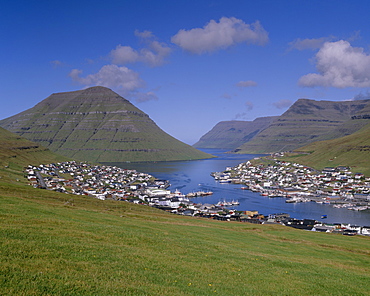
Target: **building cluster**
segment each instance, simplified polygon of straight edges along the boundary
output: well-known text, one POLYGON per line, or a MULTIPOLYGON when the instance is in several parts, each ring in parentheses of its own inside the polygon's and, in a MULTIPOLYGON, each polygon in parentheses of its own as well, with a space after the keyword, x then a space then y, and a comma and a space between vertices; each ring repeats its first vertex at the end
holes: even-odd
POLYGON ((37 167, 33 166, 26 167, 27 178, 32 186, 72 194, 83 195, 87 195, 104 200, 109 198, 118 200, 137 196, 136 190, 154 182, 158 189, 166 186, 167 182, 157 181, 150 174, 140 173, 135 170, 122 169, 114 166, 104 166, 92 165, 82 162, 69 161, 60 163, 41 165, 37 167))
POLYGON ((319 232, 333 233, 337 233, 345 235, 363 235, 370 236, 370 226, 359 226, 343 223, 338 223, 330 224, 310 219, 299 219, 291 218, 289 214, 281 213, 283 214, 271 214, 264 220, 263 224, 279 224, 299 229, 314 231, 319 232))
POLYGON ((353 210, 365 210, 370 209, 370 179, 359 173, 353 174, 348 167, 326 168, 321 171, 317 171, 299 164, 284 161, 274 160, 274 162, 267 165, 263 164, 253 164, 249 161, 236 166, 227 168, 224 172, 218 172, 212 173, 213 177, 220 182, 227 182, 243 184, 242 189, 247 189, 253 191, 260 192, 261 195, 271 197, 285 197, 287 202, 312 202, 332 204, 335 207, 341 207, 353 210))
POLYGON ((192 213, 205 212, 212 207, 216 208, 216 205, 204 205, 195 204, 189 200, 190 197, 209 195, 213 193, 209 191, 191 192, 185 195, 178 191, 172 192, 167 189, 170 185, 167 180, 159 180, 148 174, 138 172, 135 170, 122 169, 115 166, 96 165, 92 165, 82 162, 71 161, 42 165, 37 167, 29 165, 26 169, 27 178, 31 186, 70 194, 86 195, 103 200, 110 199, 127 201, 139 204, 144 204, 170 210, 181 213, 187 211, 192 213))
MULTIPOLYGON (((357 234, 370 235, 370 227, 361 227, 341 224, 329 225, 318 221, 305 219, 301 220, 290 218, 288 214, 276 214, 265 216, 255 211, 237 211, 231 208, 239 202, 220 202, 216 204, 207 204, 193 203, 189 198, 195 196, 213 194, 209 192, 193 192, 185 195, 178 191, 172 192, 167 188, 171 185, 167 180, 159 180, 148 174, 120 168, 113 166, 101 166, 80 162, 71 161, 37 166, 28 166, 25 171, 30 184, 34 187, 57 191, 69 194, 86 195, 103 200, 110 199, 124 201, 151 206, 177 214, 201 217, 225 221, 235 221, 262 224, 275 223, 301 229, 330 232, 339 232, 352 235, 357 234)), ((295 164, 282 163, 278 166, 269 166, 265 169, 261 166, 254 166, 249 162, 228 169, 222 173, 212 173, 217 180, 244 184, 247 188, 270 194, 280 192, 285 196, 294 195, 296 191, 309 197, 313 189, 306 190, 298 187, 294 184, 300 184, 301 177, 305 175, 314 175, 312 170, 295 164), (281 173, 284 177, 280 178, 276 172, 281 173), (284 183, 276 183, 280 181, 284 183)), ((334 171, 330 176, 337 176, 334 171)))

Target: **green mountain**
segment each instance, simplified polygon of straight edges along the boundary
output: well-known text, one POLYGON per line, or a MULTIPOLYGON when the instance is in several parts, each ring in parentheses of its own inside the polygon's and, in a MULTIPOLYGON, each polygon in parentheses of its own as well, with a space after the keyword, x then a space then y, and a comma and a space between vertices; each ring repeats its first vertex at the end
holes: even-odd
POLYGON ((13 116, 0 121, 0 126, 8 130, 44 146, 57 153, 70 158, 98 162, 153 161, 162 161, 185 160, 208 158, 213 157, 177 140, 160 129, 149 116, 137 108, 127 100, 123 98, 108 88, 98 86, 79 91, 56 93, 45 99, 32 108, 13 116))
POLYGON ((331 101, 318 101, 306 99, 299 99, 283 114, 268 127, 254 137, 251 141, 247 142, 236 149, 237 153, 267 153, 293 150, 313 142, 333 139, 354 133, 370 122, 370 100, 348 101, 335 102, 331 101))
POLYGON ((260 132, 264 129, 268 127, 277 117, 260 117, 262 118, 257 118, 253 121, 224 121, 220 122, 213 127, 211 131, 202 136, 198 142, 192 146, 198 148, 209 148, 230 149, 234 149, 249 141, 260 132))
POLYGON ((325 167, 350 166, 353 172, 359 172, 363 173, 367 176, 370 176, 370 122, 368 124, 353 134, 343 137, 331 140, 316 142, 310 144, 304 147, 298 148, 295 153, 288 157, 299 163, 318 169, 322 169, 325 167))

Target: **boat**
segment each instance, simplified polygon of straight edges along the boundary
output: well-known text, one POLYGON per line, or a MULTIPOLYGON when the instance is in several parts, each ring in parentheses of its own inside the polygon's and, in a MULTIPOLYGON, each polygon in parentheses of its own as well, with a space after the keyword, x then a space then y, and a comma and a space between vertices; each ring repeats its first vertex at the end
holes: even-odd
POLYGON ((228 207, 234 205, 230 202, 228 202, 224 200, 223 201, 219 201, 216 205, 217 206, 224 207, 228 207))
POLYGON ((326 219, 327 217, 327 215, 321 215, 322 220, 323 219, 326 219))

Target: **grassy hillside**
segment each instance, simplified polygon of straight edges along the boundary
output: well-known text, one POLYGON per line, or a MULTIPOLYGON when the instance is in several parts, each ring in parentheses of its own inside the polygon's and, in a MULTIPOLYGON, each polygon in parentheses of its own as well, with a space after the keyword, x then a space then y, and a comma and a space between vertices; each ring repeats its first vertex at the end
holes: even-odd
POLYGON ((56 154, 46 148, 39 145, 24 138, 18 136, 0 127, 0 139, 1 143, 0 148, 0 180, 8 182, 25 182, 22 171, 24 167, 30 164, 35 165, 43 163, 50 163, 67 160, 67 158, 56 154))
POLYGON ((94 162, 159 161, 188 160, 209 158, 213 156, 196 149, 172 137, 159 128, 150 117, 113 91, 104 87, 92 87, 84 90, 53 94, 32 108, 0 121, 0 126, 19 135, 46 147, 55 152, 70 158, 94 162))
POLYGON ((326 141, 316 142, 301 148, 297 149, 297 151, 308 153, 304 155, 300 154, 293 154, 287 159, 293 159, 298 162, 318 169, 321 169, 325 167, 333 167, 342 165, 351 167, 354 172, 361 172, 370 177, 370 123, 354 134, 353 134, 340 138, 326 141))
POLYGON ((125 202, 102 201, 84 197, 74 196, 1 183, 0 188, 0 206, 2 210, 0 216, 0 289, 2 295, 297 295, 368 295, 370 282, 370 237, 350 237, 321 233, 314 233, 273 225, 255 225, 246 223, 214 221, 173 215, 149 207, 130 204, 125 202))

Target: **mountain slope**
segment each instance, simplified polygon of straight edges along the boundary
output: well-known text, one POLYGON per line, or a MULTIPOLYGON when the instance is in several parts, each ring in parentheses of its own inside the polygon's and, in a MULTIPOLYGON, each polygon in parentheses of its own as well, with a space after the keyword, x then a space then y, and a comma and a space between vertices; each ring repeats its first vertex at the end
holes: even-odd
POLYGON ((143 112, 137 108, 128 101, 106 87, 93 87, 84 90, 53 94, 32 108, 11 117, 0 121, 0 126, 46 147, 53 151, 70 158, 99 162, 150 161, 160 161, 185 160, 207 158, 211 156, 179 141, 164 132, 143 112))
POLYGON ((234 149, 245 143, 249 141, 262 130, 269 126, 277 117, 260 117, 262 118, 257 118, 253 121, 224 121, 220 122, 213 127, 211 131, 202 136, 198 142, 192 146, 198 148, 207 148, 230 149, 234 149))
POLYGON ((350 135, 336 139, 311 143, 304 147, 298 148, 296 152, 304 152, 309 154, 296 156, 293 155, 294 161, 319 169, 323 169, 325 167, 350 166, 354 172, 361 172, 370 177, 370 123, 369 123, 358 131, 350 135))
POLYGON ((299 99, 282 115, 267 128, 257 135, 250 141, 238 147, 237 152, 242 153, 267 153, 283 151, 290 151, 316 141, 328 140, 344 136, 355 132, 360 129, 369 122, 365 115, 366 111, 370 109, 370 100, 333 102, 331 101, 317 101, 306 99, 299 99))
POLYGON ((22 171, 24 167, 30 164, 34 165, 38 165, 42 163, 50 163, 67 160, 67 158, 56 154, 52 152, 48 149, 8 131, 0 127, 0 176, 1 180, 9 182, 17 179, 21 182, 24 181, 22 171))

